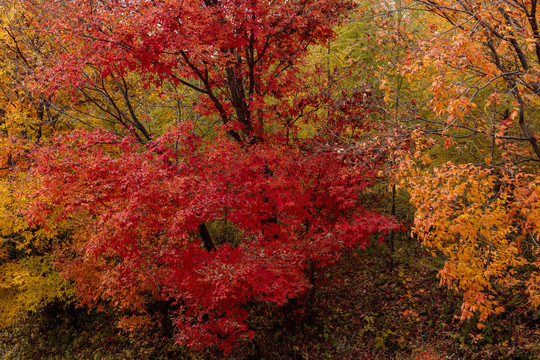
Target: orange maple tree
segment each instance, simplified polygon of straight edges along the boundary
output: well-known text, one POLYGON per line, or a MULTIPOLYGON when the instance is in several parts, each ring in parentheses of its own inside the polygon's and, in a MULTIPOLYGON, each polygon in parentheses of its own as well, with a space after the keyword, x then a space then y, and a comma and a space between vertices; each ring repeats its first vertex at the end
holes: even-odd
MULTIPOLYGON (((403 157, 401 165, 402 184, 410 189, 413 203, 417 210, 413 232, 426 246, 444 255, 447 261, 440 274, 442 282, 464 293, 462 318, 467 319, 476 314, 484 322, 490 315, 504 311, 499 296, 503 288, 525 286, 533 308, 538 306, 538 228, 535 216, 538 205, 536 190, 539 175, 535 163, 540 160, 536 114, 539 103, 540 38, 538 30, 537 1, 423 1, 406 2, 410 14, 408 26, 399 29, 408 41, 406 52, 394 72, 414 87, 425 86, 422 96, 410 102, 406 115, 420 131, 416 131, 417 148, 409 155, 403 157), (429 22, 411 24, 415 10, 425 10, 432 16, 429 22)), ((396 98, 396 91, 388 86, 386 90, 389 101, 396 98)))

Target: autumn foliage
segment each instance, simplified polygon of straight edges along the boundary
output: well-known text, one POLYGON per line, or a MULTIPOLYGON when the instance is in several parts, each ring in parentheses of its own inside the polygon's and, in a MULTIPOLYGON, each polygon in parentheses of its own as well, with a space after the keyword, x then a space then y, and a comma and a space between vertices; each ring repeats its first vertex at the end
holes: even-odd
POLYGON ((538 229, 536 223, 538 169, 535 163, 539 161, 538 136, 538 74, 540 59, 536 1, 503 1, 497 2, 444 0, 407 2, 413 11, 404 11, 392 30, 387 23, 385 36, 391 34, 402 50, 401 57, 383 83, 388 102, 401 101, 399 115, 415 125, 408 128, 417 146, 400 159, 401 182, 409 191, 416 210, 413 233, 435 256, 444 256, 445 264, 439 275, 442 283, 463 294, 462 320, 477 317, 484 322, 505 310, 505 304, 500 294, 510 289, 528 296, 530 309, 538 309, 538 229), (391 84, 398 81, 406 82, 408 88, 401 91, 391 84), (428 32, 416 31, 425 25, 428 32))
MULTIPOLYGON (((317 275, 336 262, 344 248, 363 246, 380 234, 400 228, 399 222, 365 207, 363 199, 374 181, 381 157, 371 156, 367 150, 345 151, 346 144, 375 131, 368 114, 377 112, 371 91, 359 87, 352 91, 337 88, 330 76, 321 76, 321 66, 311 67, 303 61, 311 45, 324 44, 334 36, 333 28, 354 8, 350 1, 309 0, 305 1, 219 0, 159 1, 73 1, 21 2, 25 23, 10 30, 28 49, 31 61, 18 75, 24 89, 50 114, 80 120, 87 128, 62 133, 55 128, 45 136, 18 139, 23 145, 9 169, 10 176, 28 179, 27 194, 15 212, 33 244, 41 233, 47 239, 38 254, 45 254, 43 266, 58 269, 68 284, 73 284, 77 303, 98 309, 111 308, 118 312, 121 327, 130 331, 159 322, 173 321, 176 341, 198 348, 216 345, 228 352, 238 339, 254 336, 249 325, 248 305, 260 302, 282 305, 304 297, 316 283, 317 275), (190 110, 180 110, 173 125, 149 126, 156 115, 141 105, 145 88, 154 90, 156 105, 171 97, 174 102, 191 101, 190 110), (48 45, 38 52, 27 39, 26 32, 48 45), (184 98, 179 94, 186 89, 192 93, 184 98), (189 120, 179 115, 192 114, 189 120)), ((52 296, 59 298, 65 288, 60 287, 52 296)))
POLYGON ((247 334, 246 313, 242 306, 249 301, 266 301, 282 304, 305 293, 312 285, 309 280, 309 273, 333 263, 342 248, 366 244, 371 234, 396 228, 397 224, 363 208, 357 196, 369 186, 372 174, 364 168, 350 166, 351 158, 330 152, 304 154, 297 148, 262 144, 246 149, 229 140, 215 139, 210 144, 191 134, 188 124, 170 132, 157 143, 141 145, 130 139, 120 140, 107 133, 77 133, 62 139, 58 145, 39 154, 35 160, 40 164, 36 169, 42 176, 40 199, 29 212, 36 223, 49 213, 62 214, 57 218, 70 217, 81 222, 75 234, 73 248, 60 260, 67 275, 76 282, 79 300, 96 305, 108 300, 120 308, 145 313, 149 299, 171 302, 179 334, 177 338, 195 347, 221 343, 226 349, 238 336, 247 334), (238 235, 217 244, 203 243, 199 235, 202 225, 223 222, 234 225, 238 235), (62 207, 62 212, 55 211, 54 207, 62 207))
MULTIPOLYGON (((0 219, 0 296, 1 325, 9 325, 26 313, 53 301, 75 302, 82 307, 113 312, 120 328, 133 332, 158 325, 178 343, 194 348, 218 347, 227 354, 240 340, 254 337, 252 311, 262 304, 294 313, 347 248, 362 248, 376 239, 389 239, 389 271, 394 270, 401 225, 393 216, 411 217, 411 236, 441 262, 439 281, 462 296, 461 321, 473 319, 479 331, 508 307, 501 294, 515 289, 528 303, 527 311, 540 307, 540 221, 540 179, 536 165, 540 158, 537 111, 539 103, 540 38, 535 1, 499 1, 409 0, 373 3, 344 0, 113 0, 33 1, 0 2, 2 10, 0 36, 0 128, 0 210, 4 216, 0 219), (390 216, 374 209, 373 203, 387 200, 390 216)), ((414 301, 410 290, 404 298, 414 301)), ((405 317, 418 312, 404 310, 405 317)))

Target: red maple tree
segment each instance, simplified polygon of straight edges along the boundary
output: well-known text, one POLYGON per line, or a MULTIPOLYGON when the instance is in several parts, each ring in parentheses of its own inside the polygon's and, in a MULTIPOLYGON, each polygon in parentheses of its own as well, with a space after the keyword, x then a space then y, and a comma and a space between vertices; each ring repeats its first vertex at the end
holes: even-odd
POLYGON ((196 135, 193 124, 186 121, 154 137, 139 123, 124 124, 132 135, 121 137, 106 131, 75 131, 38 148, 33 154, 35 160, 34 173, 42 179, 33 204, 28 208, 28 217, 36 226, 52 220, 74 222, 72 243, 59 250, 58 261, 67 276, 75 281, 80 302, 99 306, 105 301, 125 311, 143 315, 151 301, 167 302, 177 330, 176 340, 198 348, 217 344, 227 352, 238 338, 250 336, 245 305, 256 300, 282 304, 305 293, 312 285, 308 275, 335 262, 344 248, 366 245, 374 233, 398 229, 398 222, 364 207, 361 196, 374 181, 377 164, 364 163, 361 153, 339 151, 341 136, 369 132, 370 93, 359 91, 337 98, 328 93, 329 83, 307 86, 313 74, 300 65, 309 45, 324 42, 332 36, 332 27, 352 8, 349 1, 321 0, 227 0, 111 1, 75 0, 68 3, 45 1, 47 32, 55 34, 65 50, 43 68, 40 90, 53 92, 61 88, 75 88, 92 79, 82 76, 86 65, 102 69, 101 77, 138 71, 149 84, 167 80, 195 89, 205 96, 197 111, 206 116, 222 120, 211 139, 196 135), (234 234, 217 241, 208 224, 226 224, 234 229, 234 234), (304 126, 311 131, 299 136, 299 132, 304 126))

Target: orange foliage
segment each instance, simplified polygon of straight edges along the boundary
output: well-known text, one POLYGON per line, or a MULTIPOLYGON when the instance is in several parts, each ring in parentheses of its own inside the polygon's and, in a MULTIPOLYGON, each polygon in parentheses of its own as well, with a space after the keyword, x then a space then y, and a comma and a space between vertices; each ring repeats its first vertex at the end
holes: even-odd
MULTIPOLYGON (((540 125, 536 116, 540 106, 540 43, 536 1, 513 2, 504 0, 495 3, 482 0, 463 1, 455 0, 415 0, 402 3, 407 10, 400 10, 401 21, 395 24, 395 33, 401 35, 402 54, 392 74, 406 82, 420 101, 411 100, 409 106, 397 114, 423 131, 415 133, 418 147, 401 158, 400 173, 402 185, 409 189, 416 212, 413 233, 424 245, 446 260, 440 273, 441 283, 463 293, 462 320, 478 315, 481 322, 505 309, 500 293, 511 286, 525 288, 532 308, 540 306, 539 245, 539 190, 540 173, 534 164, 540 160, 539 134, 534 130, 540 125)), ((383 87, 388 102, 398 103, 404 96, 391 86, 392 78, 386 77, 383 87)))
POLYGON ((463 293, 462 321, 478 314, 480 321, 486 321, 489 315, 501 313, 504 309, 503 304, 498 297, 502 289, 521 285, 527 288, 531 306, 535 308, 540 305, 539 278, 538 271, 540 263, 538 244, 540 233, 540 174, 534 172, 526 173, 511 163, 499 169, 477 165, 448 162, 439 167, 429 168, 422 165, 427 155, 423 152, 418 152, 415 157, 405 156, 401 165, 402 184, 410 190, 412 203, 416 209, 413 234, 435 254, 443 255, 446 261, 439 275, 441 283, 463 293), (520 271, 526 265, 535 270, 528 276, 520 271))

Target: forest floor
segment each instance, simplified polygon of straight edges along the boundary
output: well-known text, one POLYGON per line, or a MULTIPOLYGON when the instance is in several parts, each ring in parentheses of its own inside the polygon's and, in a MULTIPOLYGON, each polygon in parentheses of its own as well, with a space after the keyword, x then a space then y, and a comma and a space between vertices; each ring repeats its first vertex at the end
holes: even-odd
POLYGON ((0 359, 79 359, 83 360, 98 359, 235 359, 239 360, 270 359, 382 359, 540 359, 540 315, 524 309, 526 300, 519 291, 509 289, 504 295, 507 312, 490 319, 485 328, 479 331, 476 320, 459 322, 461 299, 459 295, 439 285, 437 273, 442 261, 433 258, 417 244, 410 240, 397 244, 395 252, 391 255, 385 246, 375 245, 366 249, 346 252, 338 265, 322 277, 321 285, 302 306, 296 304, 280 309, 255 304, 250 310, 252 314, 252 328, 258 333, 253 341, 243 343, 227 357, 213 349, 197 352, 189 351, 164 340, 158 331, 149 331, 132 334, 125 334, 115 329, 113 315, 105 313, 91 313, 79 310, 68 310, 61 304, 47 308, 0 332, 0 359))

